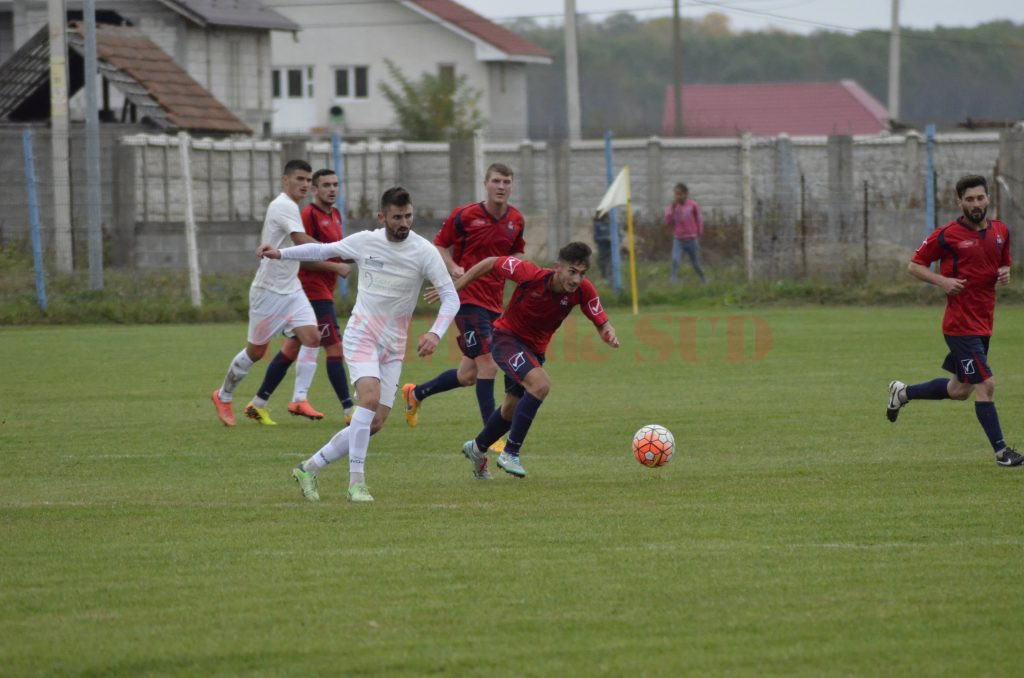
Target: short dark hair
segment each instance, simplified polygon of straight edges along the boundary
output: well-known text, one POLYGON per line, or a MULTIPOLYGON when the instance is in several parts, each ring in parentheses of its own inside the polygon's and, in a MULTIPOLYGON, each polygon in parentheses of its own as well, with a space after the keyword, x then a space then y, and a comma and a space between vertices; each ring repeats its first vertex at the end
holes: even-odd
POLYGON ((312 185, 317 185, 321 177, 328 176, 332 176, 336 174, 333 170, 324 168, 326 169, 320 169, 313 173, 311 181, 312 185))
POLYGON ((399 185, 388 189, 383 193, 380 202, 380 212, 386 212, 388 206, 403 207, 411 204, 411 197, 408 191, 399 185))
POLYGON ((679 182, 673 187, 677 190, 680 190, 686 193, 689 193, 688 187, 685 183, 681 182, 679 182))
POLYGON ((298 171, 312 172, 312 168, 310 164, 304 160, 298 159, 294 159, 287 162, 284 167, 284 175, 290 176, 291 175, 298 171))
POLYGON ((502 163, 493 163, 488 166, 485 172, 485 181, 489 180, 492 173, 496 173, 508 177, 514 178, 513 170, 508 166, 502 163))
POLYGON ((964 194, 968 189, 980 186, 984 188, 986 194, 989 193, 987 181, 982 175, 965 175, 958 180, 955 187, 958 199, 962 199, 964 194))
POLYGON ((589 268, 592 251, 589 245, 583 242, 575 241, 567 244, 560 249, 558 255, 558 260, 565 263, 572 264, 581 264, 589 268))

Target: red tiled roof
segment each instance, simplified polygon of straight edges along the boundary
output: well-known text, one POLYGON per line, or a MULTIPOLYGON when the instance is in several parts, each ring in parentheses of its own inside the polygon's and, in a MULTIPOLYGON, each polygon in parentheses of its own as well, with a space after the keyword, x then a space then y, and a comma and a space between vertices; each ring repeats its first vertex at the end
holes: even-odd
MULTIPOLYGON (((166 113, 167 120, 177 127, 187 131, 250 134, 251 130, 243 122, 193 79, 154 43, 135 29, 120 26, 98 25, 97 30, 97 57, 135 79, 160 106, 166 113)), ((83 36, 83 27, 72 23, 72 30, 83 36)))
POLYGON ((510 56, 537 57, 550 60, 551 55, 544 49, 528 41, 509 30, 485 18, 452 0, 409 0, 412 4, 444 21, 452 24, 486 42, 510 56))
MULTIPOLYGON (((747 132, 760 136, 772 136, 784 133, 792 135, 876 134, 888 128, 888 110, 852 79, 837 82, 817 83, 783 83, 727 85, 683 85, 683 127, 686 136, 737 136, 747 132)), ((666 89, 662 132, 671 136, 674 125, 674 90, 670 84, 666 89)))

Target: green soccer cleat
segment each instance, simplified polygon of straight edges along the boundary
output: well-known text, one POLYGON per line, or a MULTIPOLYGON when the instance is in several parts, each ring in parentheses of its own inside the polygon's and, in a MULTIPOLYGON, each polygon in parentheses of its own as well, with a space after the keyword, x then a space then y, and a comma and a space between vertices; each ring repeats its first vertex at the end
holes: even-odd
POLYGON ((349 502, 372 502, 374 499, 365 484, 359 483, 349 487, 347 495, 349 502))
POLYGON ((247 418, 257 421, 259 424, 267 426, 273 426, 278 425, 270 417, 267 409, 255 407, 250 401, 245 408, 245 414, 247 418))
POLYGON ((528 474, 521 463, 519 456, 510 454, 507 452, 502 452, 498 458, 497 465, 508 473, 517 477, 522 478, 528 474))
POLYGON ((320 501, 318 490, 317 476, 307 472, 299 465, 293 469, 291 474, 295 479, 305 499, 311 502, 316 502, 320 501))

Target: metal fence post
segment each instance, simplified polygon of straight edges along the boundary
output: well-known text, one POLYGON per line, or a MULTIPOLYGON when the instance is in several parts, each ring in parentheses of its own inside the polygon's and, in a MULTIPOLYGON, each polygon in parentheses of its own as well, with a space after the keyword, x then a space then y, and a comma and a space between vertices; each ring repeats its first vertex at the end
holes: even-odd
POLYGON ((42 255, 42 247, 40 231, 39 205, 36 187, 35 166, 32 141, 33 137, 31 130, 27 129, 22 132, 22 141, 26 182, 27 186, 31 232, 31 241, 33 252, 33 261, 35 273, 35 282, 38 304, 41 310, 47 311, 47 302, 42 255))

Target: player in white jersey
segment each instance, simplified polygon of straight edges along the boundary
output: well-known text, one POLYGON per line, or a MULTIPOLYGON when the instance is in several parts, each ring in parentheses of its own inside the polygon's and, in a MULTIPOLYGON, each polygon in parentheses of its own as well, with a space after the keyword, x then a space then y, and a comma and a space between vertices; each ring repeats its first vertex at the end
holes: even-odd
POLYGON ((317 476, 329 463, 348 455, 350 476, 348 500, 358 502, 374 501, 365 484, 364 467, 370 436, 381 428, 392 409, 405 352, 408 329, 424 280, 428 280, 438 291, 442 304, 432 328, 419 338, 417 347, 420 358, 432 355, 459 308, 458 295, 439 253, 430 241, 412 232, 413 206, 408 192, 399 186, 383 193, 378 218, 384 228, 356 233, 336 242, 325 244, 309 244, 282 249, 267 244, 261 245, 257 255, 271 259, 321 261, 335 257, 356 262, 359 272, 357 297, 343 336, 344 353, 358 401, 349 426, 341 430, 321 449, 292 471, 306 500, 318 502, 317 476))
MULTIPOLYGON (((314 313, 297 277, 298 261, 275 261, 263 259, 251 285, 247 345, 232 361, 222 386, 213 392, 212 397, 219 419, 226 427, 236 424, 232 408, 233 392, 255 363, 263 357, 273 336, 285 330, 290 330, 304 346, 319 346, 319 334, 314 313)), ((286 244, 317 243, 304 230, 298 206, 310 187, 311 166, 303 160, 291 160, 285 166, 282 181, 283 191, 268 206, 260 241, 280 248, 286 244)), ((257 397, 246 406, 245 415, 264 424, 273 424, 266 412, 266 403, 257 397)))

